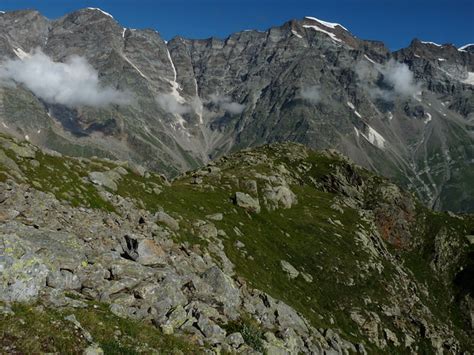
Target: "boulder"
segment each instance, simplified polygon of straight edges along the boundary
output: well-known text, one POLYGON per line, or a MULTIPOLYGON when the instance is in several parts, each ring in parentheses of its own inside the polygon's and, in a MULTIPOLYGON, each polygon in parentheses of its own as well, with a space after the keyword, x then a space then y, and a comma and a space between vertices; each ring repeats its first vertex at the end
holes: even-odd
POLYGON ((264 191, 264 198, 267 205, 269 209, 286 208, 284 209, 290 208, 297 203, 297 199, 295 194, 286 186, 280 186, 272 187, 267 185, 264 191))
POLYGON ((47 277, 47 285, 50 287, 63 290, 79 290, 81 287, 81 282, 78 276, 67 270, 60 270, 49 273, 47 277))
POLYGON ((234 203, 238 206, 245 209, 246 210, 253 213, 259 213, 261 209, 260 206, 258 199, 255 199, 248 194, 241 192, 236 192, 234 198, 234 203))
POLYGON ((19 145, 15 143, 8 141, 2 141, 2 146, 7 149, 12 151, 17 157, 30 159, 34 159, 36 154, 34 148, 33 150, 33 146, 27 145, 19 145))
POLYGON ((138 246, 136 250, 138 254, 138 257, 136 261, 143 265, 148 265, 146 266, 155 265, 162 265, 166 264, 165 257, 165 253, 161 247, 153 240, 147 240, 141 240, 138 244, 138 246))
POLYGON ((231 334, 226 337, 226 342, 233 347, 236 348, 240 347, 241 345, 245 343, 245 341, 241 333, 240 332, 236 332, 231 334))
POLYGON ((90 172, 89 174, 89 178, 92 183, 96 185, 105 187, 113 191, 117 191, 118 187, 118 186, 115 180, 108 174, 103 172, 99 172, 95 171, 96 172, 90 172))
POLYGON ((166 213, 167 212, 160 211, 155 214, 157 223, 159 223, 163 224, 169 228, 174 231, 178 231, 179 229, 179 225, 178 221, 166 213))
POLYGON ((221 343, 224 341, 226 334, 225 330, 224 330, 215 323, 205 316, 201 316, 198 321, 197 324, 200 330, 206 338, 205 341, 212 344, 221 343))
POLYGON ((217 221, 221 221, 223 218, 223 214, 221 213, 216 213, 214 214, 206 215, 206 218, 209 220, 217 221))
POLYGON ((218 235, 217 229, 213 223, 207 223, 205 224, 200 226, 199 229, 199 235, 205 239, 207 239, 216 238, 218 235))
POLYGON ((280 263, 283 270, 283 271, 287 273, 289 278, 292 279, 297 278, 300 273, 299 271, 288 262, 284 260, 281 260, 280 263))
POLYGON ((212 292, 211 297, 223 305, 225 310, 229 311, 232 313, 239 307, 240 303, 240 294, 239 290, 235 285, 234 281, 227 275, 222 272, 217 266, 213 266, 204 273, 202 277, 205 282, 211 286, 212 292))

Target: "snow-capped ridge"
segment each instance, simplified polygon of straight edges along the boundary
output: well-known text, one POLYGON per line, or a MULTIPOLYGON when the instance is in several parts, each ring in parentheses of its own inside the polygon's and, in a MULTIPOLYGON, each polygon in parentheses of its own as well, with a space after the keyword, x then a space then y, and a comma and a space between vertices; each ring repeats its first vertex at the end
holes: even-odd
POLYGON ((470 44, 466 44, 458 48, 458 50, 462 51, 466 51, 467 48, 473 46, 474 46, 474 43, 468 43, 470 44))
POLYGON ((313 29, 320 32, 324 33, 330 37, 335 41, 338 42, 342 42, 342 40, 338 38, 337 37, 334 33, 327 31, 317 26, 313 25, 303 25, 304 28, 308 28, 313 29))
POLYGON ((86 8, 87 10, 98 11, 109 17, 113 19, 114 18, 111 14, 106 12, 99 8, 88 7, 86 8))
POLYGON ((444 46, 437 43, 429 41, 419 41, 423 44, 427 44, 432 45, 439 47, 443 47, 444 46))
POLYGON ((305 15, 305 19, 315 21, 329 28, 334 29, 339 26, 340 27, 346 31, 349 32, 347 28, 338 23, 334 23, 321 20, 314 17, 306 16, 305 15))

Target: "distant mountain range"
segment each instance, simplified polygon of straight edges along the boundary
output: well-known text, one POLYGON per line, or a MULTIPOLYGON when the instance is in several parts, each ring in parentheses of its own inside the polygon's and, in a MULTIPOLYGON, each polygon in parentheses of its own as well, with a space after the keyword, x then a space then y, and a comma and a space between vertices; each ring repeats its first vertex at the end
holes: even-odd
POLYGON ((251 30, 236 33, 223 40, 215 38, 196 40, 177 37, 166 43, 156 31, 124 28, 110 15, 98 9, 89 8, 76 11, 56 20, 49 20, 36 11, 24 10, 0 14, 0 56, 5 58, 0 68, 0 130, 23 137, 37 145, 71 155, 91 157, 97 156, 129 161, 172 176, 201 165, 228 152, 278 141, 292 141, 302 143, 312 148, 334 148, 347 155, 359 164, 391 178, 415 192, 429 207, 474 212, 474 44, 457 48, 449 44, 440 45, 415 39, 407 48, 392 52, 381 42, 356 38, 343 26, 308 17, 291 21, 263 32, 251 30))

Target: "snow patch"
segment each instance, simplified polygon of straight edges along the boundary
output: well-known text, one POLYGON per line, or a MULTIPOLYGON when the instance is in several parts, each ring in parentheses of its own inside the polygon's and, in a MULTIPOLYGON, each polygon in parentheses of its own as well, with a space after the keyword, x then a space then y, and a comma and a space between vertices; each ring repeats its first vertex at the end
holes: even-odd
POLYGON ((471 46, 474 46, 474 43, 469 43, 471 44, 467 44, 463 46, 458 48, 458 50, 462 51, 466 51, 467 48, 471 46))
POLYGON ((393 115, 392 112, 389 111, 388 114, 388 119, 391 120, 393 119, 393 115))
POLYGON ((291 33, 297 37, 301 39, 302 38, 303 38, 299 33, 294 30, 291 30, 291 33))
POLYGON ((414 95, 413 93, 413 98, 419 102, 423 101, 422 100, 421 95, 422 97, 422 91, 420 91, 416 92, 414 95))
POLYGON ((474 85, 474 72, 468 72, 467 78, 463 80, 462 81, 462 82, 467 84, 474 85))
POLYGON ((8 125, 7 125, 3 122, 2 121, 2 126, 5 128, 9 128, 8 125))
POLYGON ((361 131, 360 131, 355 127, 354 126, 356 133, 357 138, 360 135, 365 138, 368 142, 377 147, 381 149, 385 149, 385 142, 386 142, 385 138, 369 125, 367 125, 367 134, 365 134, 361 131))
POLYGON ((318 22, 326 27, 333 29, 334 29, 338 26, 347 31, 348 33, 349 31, 345 27, 338 23, 333 23, 321 20, 314 17, 305 16, 306 19, 318 22))
POLYGON ((39 129, 39 131, 38 129, 36 133, 39 134, 41 133, 41 129, 39 129))
POLYGON ((26 135, 24 136, 25 140, 29 141, 30 140, 29 135, 26 135))
POLYGON ((176 82, 177 78, 177 72, 171 57, 169 50, 167 48, 167 55, 171 65, 173 72, 174 77, 173 81, 176 82))
POLYGON ((444 58, 438 58, 438 61, 442 62, 447 60, 444 58))
POLYGON ((148 80, 149 80, 149 78, 141 72, 139 68, 133 63, 124 55, 121 56, 137 71, 143 78, 144 78, 148 80))
POLYGON ((305 28, 310 28, 323 33, 327 34, 332 39, 337 42, 343 42, 338 38, 337 38, 335 34, 327 31, 317 26, 307 25, 302 26, 305 28))
POLYGON ((17 56, 18 57, 22 60, 25 58, 29 57, 29 54, 25 52, 20 48, 15 48, 13 49, 15 53, 17 56))
POLYGON ((424 123, 426 124, 432 120, 432 115, 430 113, 426 112, 426 118, 424 119, 424 123))
POLYGON ((125 35, 127 28, 123 28, 122 34, 122 38, 125 38, 125 35))
POLYGON ((421 41, 421 43, 426 44, 433 45, 438 47, 442 47, 443 46, 434 42, 428 41, 421 41))
POLYGON ((376 62, 366 55, 363 56, 370 62, 374 64, 378 64, 376 62))
POLYGON ((347 104, 353 111, 357 117, 358 116, 359 118, 363 118, 362 117, 359 112, 355 109, 355 107, 352 103, 348 101, 347 104))
POLYGON ((109 17, 113 19, 113 16, 110 14, 104 11, 99 8, 88 7, 87 10, 99 11, 100 12, 109 17))
POLYGON ((382 149, 385 147, 385 141, 384 137, 380 134, 374 129, 371 126, 367 125, 368 129, 368 137, 366 137, 370 143, 382 149))
POLYGON ((172 86, 172 90, 171 95, 175 98, 178 103, 184 103, 185 99, 182 97, 178 91, 178 89, 180 89, 179 85, 177 82, 177 72, 174 64, 171 57, 169 50, 167 48, 167 55, 170 62, 173 73, 173 80, 169 81, 172 86))

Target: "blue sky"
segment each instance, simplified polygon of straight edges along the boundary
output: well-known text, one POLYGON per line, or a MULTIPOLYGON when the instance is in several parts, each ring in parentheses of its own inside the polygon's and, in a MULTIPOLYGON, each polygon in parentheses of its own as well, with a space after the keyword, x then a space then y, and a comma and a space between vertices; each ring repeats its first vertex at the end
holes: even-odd
POLYGON ((312 16, 328 21, 341 23, 359 38, 383 40, 392 50, 407 46, 414 37, 438 43, 452 43, 458 46, 474 42, 474 0, 332 0, 321 1, 315 0, 188 0, 102 0, 89 1, 77 0, 73 1, 45 0, 0 0, 0 10, 9 10, 29 8, 37 9, 49 18, 56 18, 74 10, 84 7, 98 7, 110 13, 125 27, 156 29, 167 40, 176 35, 192 38, 207 38, 213 36, 224 38, 231 33, 246 29, 255 29, 264 30, 272 26, 279 25, 290 19, 312 16))

